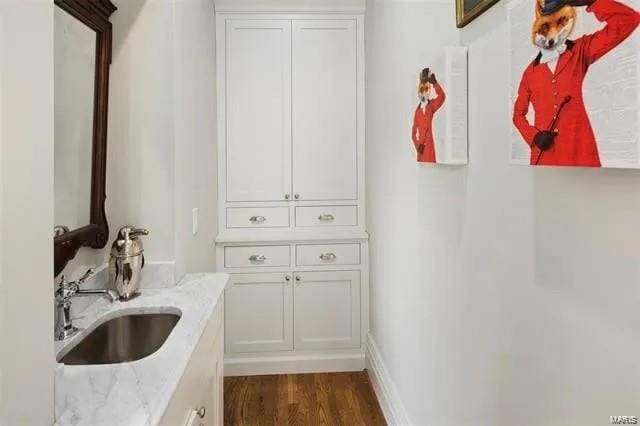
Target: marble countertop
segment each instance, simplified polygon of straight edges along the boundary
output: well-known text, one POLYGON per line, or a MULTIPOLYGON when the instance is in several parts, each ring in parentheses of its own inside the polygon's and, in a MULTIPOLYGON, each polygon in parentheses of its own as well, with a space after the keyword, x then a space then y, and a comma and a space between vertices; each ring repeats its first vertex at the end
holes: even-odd
POLYGON ((134 362, 107 365, 71 366, 57 364, 55 389, 56 397, 56 425, 81 425, 102 426, 129 425, 133 426, 156 425, 162 418, 192 354, 229 280, 227 274, 195 274, 187 276, 173 288, 143 290, 141 296, 129 302, 111 303, 102 297, 73 319, 74 325, 83 331, 65 342, 56 342, 55 349, 57 359, 70 351, 75 345, 100 324, 112 318, 126 314, 137 313, 181 313, 181 317, 163 346, 150 356, 134 362))

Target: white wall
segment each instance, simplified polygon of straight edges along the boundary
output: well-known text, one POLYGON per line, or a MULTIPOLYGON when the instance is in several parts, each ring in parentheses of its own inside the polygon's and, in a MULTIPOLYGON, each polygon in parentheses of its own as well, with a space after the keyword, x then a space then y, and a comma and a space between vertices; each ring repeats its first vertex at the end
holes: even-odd
POLYGON ((0 425, 51 425, 53 418, 53 300, 50 284, 53 273, 53 248, 52 244, 53 206, 53 2, 46 0, 0 0, 0 189, 0 341, 0 425))
POLYGON ((181 276, 187 272, 211 272, 215 270, 215 260, 214 239, 217 234, 217 183, 216 116, 215 15, 213 0, 175 0, 174 70, 175 134, 174 162, 175 166, 175 219, 176 275, 181 276), (196 236, 192 235, 192 208, 198 208, 198 230, 196 236))
POLYGON ((610 415, 638 415, 640 411, 640 324, 637 320, 640 274, 640 172, 631 171, 571 169, 535 169, 508 165, 511 123, 505 7, 509 0, 504 0, 459 34, 455 28, 453 2, 397 1, 369 1, 367 27, 367 118, 368 228, 371 234, 371 310, 372 334, 411 423, 418 425, 518 425, 607 424, 610 415), (469 46, 469 102, 470 166, 462 168, 420 166, 416 164, 409 135, 415 101, 415 78, 421 64, 441 47, 460 42, 469 46))
POLYGON ((280 12, 284 13, 293 11, 298 12, 303 10, 311 12, 327 12, 331 13, 340 12, 362 12, 365 7, 366 0, 215 0, 216 8, 219 12, 239 12, 254 11, 280 12))
POLYGON ((146 260, 165 261, 175 259, 174 240, 174 138, 173 47, 173 2, 162 0, 121 0, 114 2, 118 9, 112 16, 114 38, 113 49, 113 59, 111 68, 107 176, 107 215, 113 240, 119 227, 129 224, 149 228, 150 236, 145 238, 146 260))

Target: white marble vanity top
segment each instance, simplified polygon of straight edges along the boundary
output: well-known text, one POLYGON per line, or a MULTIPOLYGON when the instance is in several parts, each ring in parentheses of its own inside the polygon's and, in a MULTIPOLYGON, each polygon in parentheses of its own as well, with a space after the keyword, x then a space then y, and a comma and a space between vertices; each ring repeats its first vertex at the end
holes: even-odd
POLYGON ((107 320, 124 314, 139 313, 181 313, 180 319, 164 344, 158 351, 143 359, 128 363, 105 365, 71 366, 57 364, 56 375, 56 425, 79 425, 104 426, 129 425, 134 426, 155 425, 160 421, 168 405, 204 329, 228 282, 227 274, 188 274, 176 287, 154 290, 143 290, 141 296, 129 302, 111 303, 105 299, 100 298, 74 319, 74 325, 82 329, 79 334, 64 342, 56 342, 55 349, 57 358, 65 354, 97 326, 107 320))

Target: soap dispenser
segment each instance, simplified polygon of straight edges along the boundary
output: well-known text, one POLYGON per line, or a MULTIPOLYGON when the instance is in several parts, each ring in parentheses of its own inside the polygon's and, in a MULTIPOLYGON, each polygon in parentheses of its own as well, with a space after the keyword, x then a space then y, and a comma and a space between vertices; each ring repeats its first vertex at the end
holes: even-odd
POLYGON ((125 301, 130 300, 138 295, 140 285, 142 268, 144 267, 144 252, 143 243, 140 237, 148 235, 148 230, 141 228, 137 228, 130 226, 125 226, 120 229, 111 249, 110 268, 110 280, 113 284, 113 287, 120 296, 120 300, 125 301))

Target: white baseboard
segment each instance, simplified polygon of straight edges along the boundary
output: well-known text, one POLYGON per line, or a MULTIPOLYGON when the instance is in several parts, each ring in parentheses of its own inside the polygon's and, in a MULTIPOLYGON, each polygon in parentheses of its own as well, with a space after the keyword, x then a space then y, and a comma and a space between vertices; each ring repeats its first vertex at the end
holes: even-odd
POLYGON ((389 425, 408 426, 412 425, 406 412, 406 410, 399 397, 398 392, 390 376, 375 342, 371 334, 368 335, 366 350, 366 367, 375 392, 386 420, 389 425))
POLYGON ((354 371, 361 371, 365 369, 365 356, 363 352, 359 354, 313 355, 290 355, 240 358, 225 358, 224 367, 224 375, 228 377, 235 376, 268 375, 279 374, 297 374, 354 371))

